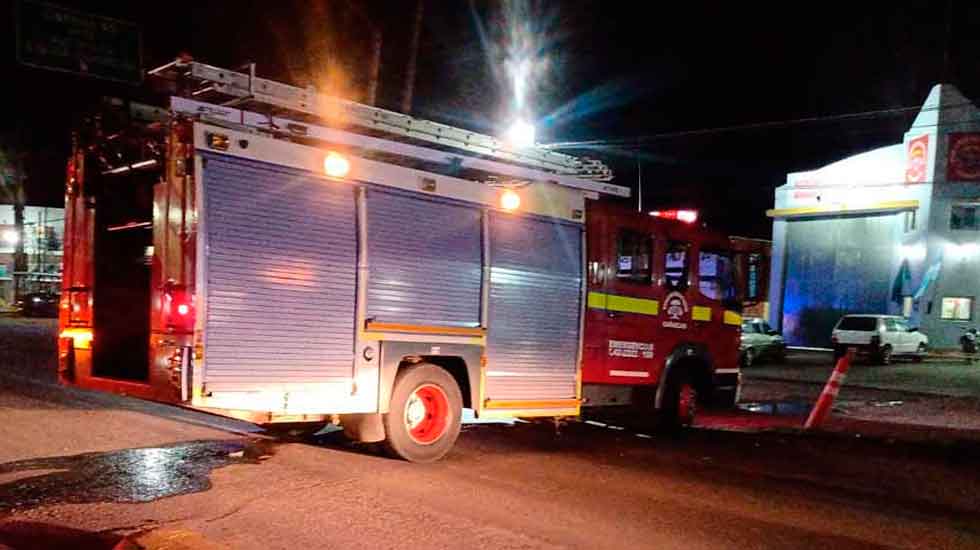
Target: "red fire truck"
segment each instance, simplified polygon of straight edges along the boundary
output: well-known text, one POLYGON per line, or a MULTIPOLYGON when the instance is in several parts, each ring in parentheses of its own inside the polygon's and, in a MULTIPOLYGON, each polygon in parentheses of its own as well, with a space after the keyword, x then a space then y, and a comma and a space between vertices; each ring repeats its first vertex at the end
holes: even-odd
POLYGON ((605 165, 536 147, 518 147, 472 132, 326 96, 244 72, 179 59, 150 72, 171 90, 166 108, 112 101, 79 128, 67 173, 63 296, 60 310, 59 373, 62 382, 176 404, 257 422, 337 422, 357 441, 382 441, 393 454, 419 463, 441 458, 456 442, 464 406, 480 417, 570 417, 588 406, 630 407, 644 415, 659 411, 669 425, 690 424, 699 399, 734 401, 738 385, 737 354, 740 325, 733 274, 738 264, 723 236, 690 225, 641 215, 598 200, 601 195, 628 197, 629 189, 609 183, 612 174, 605 165))

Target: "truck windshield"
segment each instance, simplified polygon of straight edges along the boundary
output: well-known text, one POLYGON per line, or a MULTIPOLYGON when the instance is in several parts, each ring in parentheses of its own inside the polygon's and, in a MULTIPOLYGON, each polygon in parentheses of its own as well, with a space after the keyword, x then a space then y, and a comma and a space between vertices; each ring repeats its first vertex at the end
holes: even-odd
POLYGON ((721 300, 734 299, 736 295, 734 273, 734 264, 731 253, 715 251, 700 251, 699 256, 699 290, 702 295, 713 300, 721 300))

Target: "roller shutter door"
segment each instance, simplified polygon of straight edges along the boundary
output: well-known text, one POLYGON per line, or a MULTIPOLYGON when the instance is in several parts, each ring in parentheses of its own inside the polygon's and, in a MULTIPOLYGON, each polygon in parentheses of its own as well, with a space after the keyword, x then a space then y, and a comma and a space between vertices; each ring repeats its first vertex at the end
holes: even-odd
POLYGON ((219 155, 206 155, 203 177, 203 214, 206 237, 205 385, 208 391, 242 391, 344 381, 352 375, 355 302, 356 223, 353 187, 287 168, 219 155))
POLYGON ((829 347, 832 329, 841 316, 850 313, 888 313, 889 304, 899 227, 897 214, 854 216, 791 221, 787 225, 786 265, 783 284, 783 333, 790 345, 829 347))
POLYGON ((482 276, 481 211, 477 208, 370 189, 368 195, 368 253, 369 273, 367 315, 369 320, 377 322, 437 326, 477 327, 480 323, 480 304, 482 276))
POLYGON ((526 400, 575 398, 576 394, 577 361, 581 291, 581 227, 551 221, 527 218, 494 212, 490 219, 491 272, 486 397, 495 400, 526 400))

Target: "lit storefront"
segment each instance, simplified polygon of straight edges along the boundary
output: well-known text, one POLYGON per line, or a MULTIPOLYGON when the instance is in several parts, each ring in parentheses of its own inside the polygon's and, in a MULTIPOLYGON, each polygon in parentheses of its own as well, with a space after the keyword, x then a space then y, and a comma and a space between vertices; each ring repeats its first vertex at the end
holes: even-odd
POLYGON ((955 347, 964 329, 977 321, 976 297, 980 292, 980 111, 950 85, 936 85, 900 143, 857 154, 813 171, 788 174, 786 184, 775 190, 775 207, 767 213, 773 218, 772 269, 770 279, 770 322, 780 327, 790 345, 827 347, 833 325, 845 313, 881 313, 903 315, 929 335, 933 347, 955 347))
POLYGON ((37 292, 60 292, 64 218, 63 209, 31 206, 25 206, 23 227, 19 229, 15 223, 14 206, 9 204, 0 204, 0 311, 6 310, 15 299, 15 287, 19 285, 20 293, 37 292), (17 247, 22 243, 27 271, 15 271, 15 255, 17 247))

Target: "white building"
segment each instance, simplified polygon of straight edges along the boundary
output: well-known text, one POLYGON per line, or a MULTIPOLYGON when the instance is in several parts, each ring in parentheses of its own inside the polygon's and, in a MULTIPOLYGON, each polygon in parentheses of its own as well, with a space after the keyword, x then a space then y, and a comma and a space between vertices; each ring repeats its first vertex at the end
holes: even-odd
POLYGON ((848 313, 902 313, 929 335, 933 347, 955 347, 963 329, 976 323, 978 311, 976 301, 980 286, 980 111, 951 85, 936 85, 900 143, 864 152, 811 171, 787 174, 787 183, 775 190, 775 208, 767 213, 774 218, 770 297, 772 325, 781 327, 790 345, 828 346, 831 329, 841 315, 848 313))

